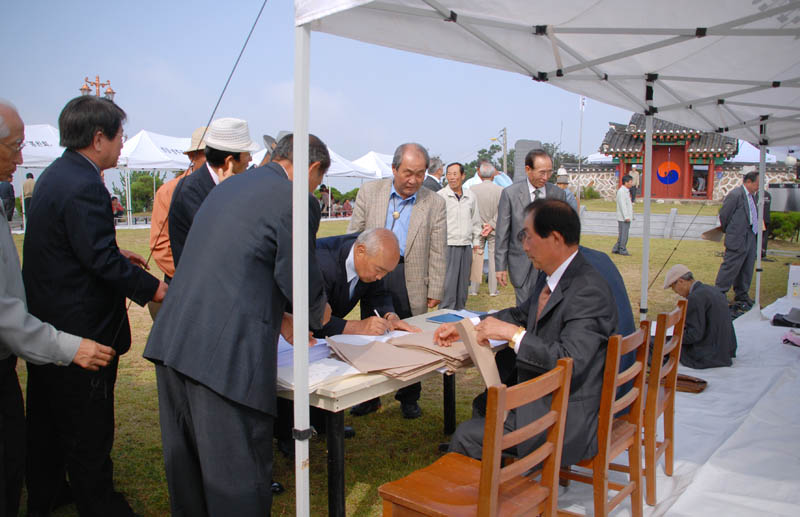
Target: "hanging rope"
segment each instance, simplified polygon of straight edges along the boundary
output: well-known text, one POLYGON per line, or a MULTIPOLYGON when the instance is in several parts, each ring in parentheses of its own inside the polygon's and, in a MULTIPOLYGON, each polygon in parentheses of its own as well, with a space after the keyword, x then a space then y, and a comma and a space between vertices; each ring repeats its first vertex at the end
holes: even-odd
POLYGON ((699 214, 706 205, 704 202, 700 207, 697 212, 694 216, 685 230, 683 234, 667 258, 658 271, 654 276, 652 281, 648 287, 648 291, 651 289, 657 279, 672 257, 677 249, 696 219, 699 215, 699 214))
MULTIPOLYGON (((228 76, 224 86, 219 96, 209 117, 202 134, 200 140, 202 142, 209 126, 213 119, 242 57, 266 5, 268 0, 264 0, 243 44, 228 76)), ((156 241, 160 238, 166 226, 167 226, 172 205, 171 203, 166 216, 160 227, 156 237, 156 241)), ((109 346, 115 342, 125 322, 124 317, 120 323, 109 346)), ((151 248, 149 253, 145 262, 145 269, 149 268, 150 261, 154 250, 151 248)), ((173 196, 177 194, 182 186, 183 182, 179 181, 173 196)), ((134 293, 138 289, 140 276, 138 277, 133 289, 134 293)), ((130 309, 133 300, 129 300, 126 311, 130 309)), ((154 209, 155 207, 155 198, 154 200, 154 209)))

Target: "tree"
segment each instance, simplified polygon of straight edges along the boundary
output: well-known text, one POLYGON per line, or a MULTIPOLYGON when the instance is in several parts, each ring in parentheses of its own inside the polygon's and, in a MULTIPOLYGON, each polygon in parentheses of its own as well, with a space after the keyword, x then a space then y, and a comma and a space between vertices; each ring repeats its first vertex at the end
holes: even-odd
POLYGON ((560 144, 550 143, 543 143, 543 148, 553 159, 553 169, 554 175, 563 164, 577 164, 579 160, 579 156, 573 153, 566 152, 562 150, 560 144))
MULTIPOLYGON (((502 147, 498 144, 493 144, 487 149, 480 149, 477 153, 477 159, 465 164, 465 171, 466 179, 473 177, 477 172, 478 162, 483 159, 487 160, 498 170, 503 171, 502 160, 502 147)), ((514 159, 515 153, 513 148, 507 152, 507 161, 508 169, 505 173, 513 177, 514 171, 514 159)))
MULTIPOLYGON (((152 211, 154 194, 153 179, 153 175, 155 172, 156 180, 156 190, 162 185, 167 173, 156 171, 135 170, 130 172, 131 184, 131 209, 136 212, 152 211)), ((126 194, 127 188, 127 175, 120 174, 120 179, 121 187, 117 187, 116 183, 112 183, 112 192, 119 198, 122 205, 127 208, 127 199, 126 194)))

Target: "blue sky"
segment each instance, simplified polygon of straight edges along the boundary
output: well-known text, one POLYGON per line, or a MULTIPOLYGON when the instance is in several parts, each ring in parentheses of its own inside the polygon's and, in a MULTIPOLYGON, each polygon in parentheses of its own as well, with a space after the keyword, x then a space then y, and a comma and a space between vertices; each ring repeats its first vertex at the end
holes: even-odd
MULTIPOLYGON (((69 98, 76 96, 85 76, 110 79, 120 105, 129 114, 125 131, 130 137, 142 129, 175 136, 189 136, 194 128, 207 122, 224 82, 261 4, 261 0, 213 1, 64 2, 28 0, 6 4, 0 23, 3 88, 0 94, 16 104, 25 122, 57 124, 58 113, 69 98)), ((311 47, 311 130, 341 155, 352 160, 371 150, 390 154, 399 143, 416 140, 447 161, 474 159, 477 149, 488 146, 502 127, 507 126, 510 144, 521 138, 563 143, 564 150, 578 152, 578 96, 515 74, 422 56, 312 32, 311 47)), ((249 121, 253 138, 292 128, 293 44, 293 3, 288 0, 269 1, 216 116, 237 116, 249 121)), ((630 112, 588 100, 584 118, 583 155, 596 152, 610 121, 627 122, 630 112)))

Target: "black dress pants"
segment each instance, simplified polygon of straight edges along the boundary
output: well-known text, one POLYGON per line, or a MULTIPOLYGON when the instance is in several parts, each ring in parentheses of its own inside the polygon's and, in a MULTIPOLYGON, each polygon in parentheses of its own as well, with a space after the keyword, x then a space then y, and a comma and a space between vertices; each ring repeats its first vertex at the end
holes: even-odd
MULTIPOLYGON (((408 318, 413 315, 411 310, 407 292, 404 268, 404 263, 401 261, 393 271, 386 275, 385 280, 387 287, 391 292, 395 313, 402 319, 408 318)), ((419 400, 421 392, 421 383, 418 382, 397 390, 394 398, 402 403, 413 403, 419 400)))
POLYGON ((160 420, 165 467, 170 497, 171 513, 173 517, 234 516, 240 517, 269 515, 271 506, 272 442, 274 417, 226 398, 203 385, 167 366, 156 364, 160 420))
POLYGON ((110 454, 114 439, 114 393, 118 364, 116 357, 109 365, 96 372, 88 371, 76 366, 34 365, 28 362, 27 407, 27 471, 28 511, 45 514, 50 511, 63 485, 66 472, 78 512, 82 516, 131 516, 133 512, 122 494, 113 489, 113 466, 110 454))
POLYGON ((17 357, 13 355, 0 361, 0 517, 17 517, 25 469, 25 421, 22 396, 16 372, 17 357))

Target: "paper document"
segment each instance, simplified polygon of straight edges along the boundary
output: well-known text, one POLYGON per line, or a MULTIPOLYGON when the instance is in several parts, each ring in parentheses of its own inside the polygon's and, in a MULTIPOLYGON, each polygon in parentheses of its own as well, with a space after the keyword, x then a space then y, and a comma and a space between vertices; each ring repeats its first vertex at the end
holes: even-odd
POLYGON ((465 319, 455 324, 460 336, 473 362, 480 372, 486 386, 488 387, 501 384, 501 380, 499 374, 492 349, 478 344, 474 327, 469 319, 465 319))

